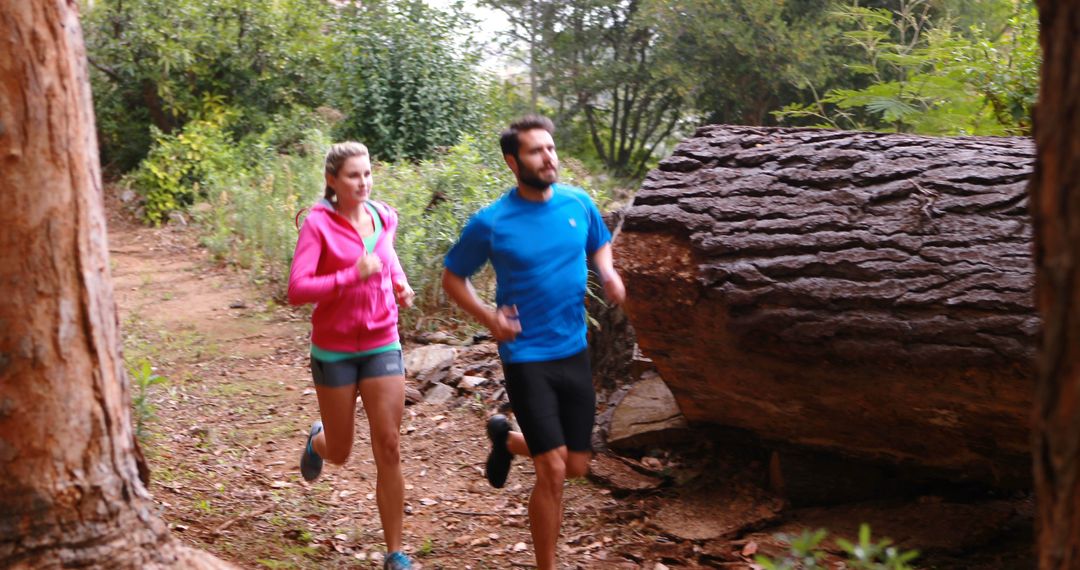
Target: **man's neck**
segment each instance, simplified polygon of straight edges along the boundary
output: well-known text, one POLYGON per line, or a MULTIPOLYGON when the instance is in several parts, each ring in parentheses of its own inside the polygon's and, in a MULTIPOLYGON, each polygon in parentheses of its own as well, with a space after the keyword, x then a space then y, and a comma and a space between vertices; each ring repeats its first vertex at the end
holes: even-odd
POLYGON ((527 184, 524 184, 519 181, 518 186, 518 192, 521 197, 526 200, 536 202, 545 202, 550 199, 553 193, 552 186, 549 186, 543 190, 527 184))

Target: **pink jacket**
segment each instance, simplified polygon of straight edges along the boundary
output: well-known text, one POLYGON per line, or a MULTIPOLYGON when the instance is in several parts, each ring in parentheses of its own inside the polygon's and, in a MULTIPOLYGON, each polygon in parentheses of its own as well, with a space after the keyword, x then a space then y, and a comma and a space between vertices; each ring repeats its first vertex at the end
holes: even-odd
POLYGON ((399 340, 397 325, 398 310, 393 287, 394 283, 408 283, 393 246, 397 224, 397 213, 390 206, 373 201, 382 222, 383 230, 374 248, 382 263, 382 272, 362 280, 356 266, 358 259, 366 253, 362 240, 350 223, 336 212, 330 202, 323 200, 313 206, 301 228, 291 267, 288 290, 288 301, 294 305, 316 303, 312 318, 312 343, 321 349, 340 352, 357 352, 381 347, 399 340))

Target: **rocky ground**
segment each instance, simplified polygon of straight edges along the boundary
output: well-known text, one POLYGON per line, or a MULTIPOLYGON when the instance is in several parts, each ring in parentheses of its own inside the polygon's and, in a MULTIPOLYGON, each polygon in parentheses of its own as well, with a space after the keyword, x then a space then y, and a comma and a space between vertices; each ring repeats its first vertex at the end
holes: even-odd
MULTIPOLYGON (((355 449, 349 465, 327 468, 319 481, 309 485, 300 478, 296 463, 308 428, 318 411, 308 369, 307 313, 277 304, 244 273, 212 262, 183 225, 152 230, 132 223, 114 210, 110 222, 110 252, 137 417, 143 419, 144 449, 151 471, 150 490, 176 536, 247 568, 379 568, 383 547, 374 498, 375 470, 361 407, 355 449)), ((890 536, 905 547, 922 549, 925 568, 1027 568, 1031 504, 1024 496, 960 501, 935 495, 826 508, 794 508, 770 489, 770 459, 721 433, 677 428, 678 438, 641 443, 620 455, 601 453, 590 479, 568 482, 560 558, 565 568, 751 568, 755 554, 781 555, 787 546, 775 535, 822 527, 853 537, 860 522, 870 522, 876 536, 890 536)), ((506 489, 490 489, 481 474, 487 451, 483 420, 506 402, 493 344, 438 334, 408 343, 410 400, 402 429, 402 458, 407 487, 406 544, 423 568, 471 569, 533 566, 526 511, 533 475, 529 462, 516 461, 506 489)), ((632 390, 624 387, 602 395, 603 411, 632 390)))

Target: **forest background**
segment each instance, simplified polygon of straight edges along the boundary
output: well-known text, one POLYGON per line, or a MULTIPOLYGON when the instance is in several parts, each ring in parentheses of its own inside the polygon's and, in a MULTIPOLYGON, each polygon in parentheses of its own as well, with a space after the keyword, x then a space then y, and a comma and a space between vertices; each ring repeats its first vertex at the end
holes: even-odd
POLYGON ((625 202, 646 172, 684 136, 704 124, 782 125, 908 132, 935 135, 1029 135, 1040 64, 1037 15, 1032 1, 1016 0, 477 0, 479 7, 503 13, 508 26, 486 43, 475 15, 462 2, 440 8, 415 0, 83 0, 82 8, 102 161, 107 177, 128 190, 147 224, 193 220, 205 245, 219 260, 248 269, 251 278, 281 300, 302 209, 322 196, 322 159, 331 141, 353 139, 367 143, 376 161, 374 196, 395 206, 402 216, 396 246, 420 302, 402 317, 407 330, 454 329, 463 324, 443 300, 437 286, 442 257, 469 215, 513 185, 497 146, 497 133, 513 118, 532 111, 555 119, 564 181, 585 187, 604 208, 625 202))

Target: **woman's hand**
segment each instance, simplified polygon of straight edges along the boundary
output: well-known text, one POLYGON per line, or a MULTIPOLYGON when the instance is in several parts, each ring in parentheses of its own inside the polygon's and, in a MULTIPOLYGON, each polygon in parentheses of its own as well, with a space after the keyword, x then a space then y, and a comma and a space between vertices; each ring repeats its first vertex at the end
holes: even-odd
POLYGON ((407 283, 403 282, 395 282, 394 287, 395 297, 397 301, 398 305, 402 305, 406 307, 412 307, 415 293, 407 283))
POLYGON ((382 263, 379 257, 374 254, 366 254, 357 261, 356 266, 361 279, 364 280, 376 273, 382 272, 382 263))

